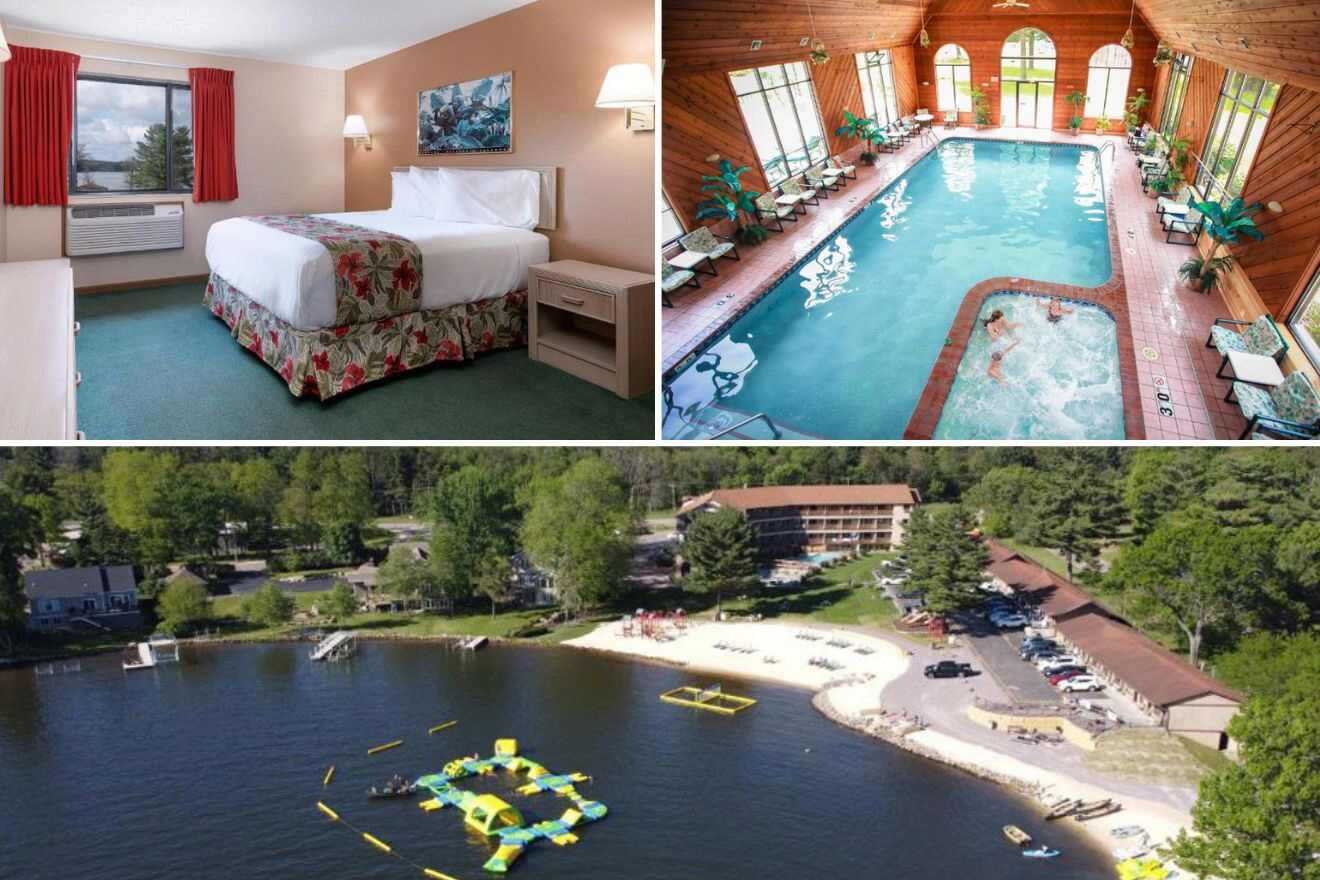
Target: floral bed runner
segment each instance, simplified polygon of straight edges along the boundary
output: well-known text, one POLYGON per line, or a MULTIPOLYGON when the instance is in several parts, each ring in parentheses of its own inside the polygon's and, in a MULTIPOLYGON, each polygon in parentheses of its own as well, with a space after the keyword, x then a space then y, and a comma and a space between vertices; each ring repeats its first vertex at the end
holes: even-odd
POLYGON ((422 255, 416 244, 408 239, 388 233, 307 214, 251 216, 246 219, 293 235, 316 241, 327 249, 331 257, 335 280, 336 306, 336 326, 349 326, 414 312, 421 308, 422 273, 422 255))

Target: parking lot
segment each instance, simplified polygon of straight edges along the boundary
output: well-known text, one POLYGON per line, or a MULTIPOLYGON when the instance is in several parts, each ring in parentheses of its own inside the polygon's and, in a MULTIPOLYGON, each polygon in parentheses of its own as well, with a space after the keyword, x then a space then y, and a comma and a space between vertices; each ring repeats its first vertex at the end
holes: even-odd
POLYGON ((984 673, 994 677, 1012 701, 1022 704, 1044 704, 1060 702, 1061 696, 1033 666, 1019 659, 1018 648, 1022 640, 1022 631, 1001 631, 983 617, 968 615, 958 620, 966 628, 963 634, 979 659, 984 673))

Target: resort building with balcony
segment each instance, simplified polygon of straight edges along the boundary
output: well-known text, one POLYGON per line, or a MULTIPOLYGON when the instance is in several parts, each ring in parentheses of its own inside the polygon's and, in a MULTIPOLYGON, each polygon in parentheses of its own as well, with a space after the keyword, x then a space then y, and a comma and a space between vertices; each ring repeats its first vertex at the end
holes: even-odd
POLYGON ((117 565, 36 571, 24 575, 24 590, 28 600, 28 629, 43 632, 81 627, 100 630, 119 630, 137 628, 141 623, 136 579, 131 565, 117 565))
POLYGON ((920 501, 919 494, 909 486, 896 484, 856 485, 767 486, 717 490, 685 500, 678 513, 678 530, 683 534, 694 517, 703 512, 731 506, 743 511, 757 534, 759 554, 764 557, 779 558, 818 554, 865 553, 891 550, 903 542, 910 513, 920 501))

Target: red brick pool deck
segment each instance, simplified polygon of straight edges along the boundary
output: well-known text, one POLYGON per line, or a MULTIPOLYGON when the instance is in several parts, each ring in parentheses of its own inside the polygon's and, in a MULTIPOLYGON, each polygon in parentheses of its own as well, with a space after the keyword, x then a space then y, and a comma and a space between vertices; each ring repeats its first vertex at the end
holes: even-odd
MULTIPOLYGON (((1101 287, 1088 289, 1005 278, 987 279, 970 290, 948 334, 954 342, 941 352, 905 434, 905 440, 930 438, 971 332, 974 317, 985 295, 1000 289, 1016 289, 1093 301, 1107 308, 1117 321, 1125 420, 1129 439, 1176 440, 1236 439, 1245 425, 1235 405, 1223 402, 1229 383, 1214 377, 1220 357, 1203 346, 1214 318, 1229 314, 1218 293, 1202 294, 1187 289, 1177 277, 1177 267, 1193 253, 1193 248, 1167 243, 1150 199, 1142 192, 1135 162, 1121 138, 1016 129, 990 129, 980 132, 964 127, 955 131, 935 130, 937 140, 951 136, 1099 145, 1114 142, 1114 163, 1106 163, 1114 276, 1101 287)), ((662 309, 663 368, 668 372, 764 295, 775 281, 932 148, 933 140, 917 140, 893 154, 883 154, 875 167, 858 166, 858 178, 809 209, 808 214, 757 248, 740 248, 742 261, 720 260, 717 278, 703 275, 701 289, 685 288, 671 295, 676 307, 662 309)))

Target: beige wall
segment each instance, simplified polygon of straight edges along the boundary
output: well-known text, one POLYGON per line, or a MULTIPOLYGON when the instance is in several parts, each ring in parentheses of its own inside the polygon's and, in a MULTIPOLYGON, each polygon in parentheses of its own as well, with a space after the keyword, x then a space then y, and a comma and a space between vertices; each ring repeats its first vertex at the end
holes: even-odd
MULTIPOLYGON (((344 198, 343 122, 344 72, 235 58, 155 49, 10 29, 5 35, 14 44, 125 59, 235 70, 237 152, 240 198, 235 202, 194 205, 189 194, 161 197, 159 201, 185 201, 185 246, 184 250, 73 259, 76 286, 83 287, 206 274, 205 241, 210 224, 229 217, 267 212, 342 211, 344 198)), ((14 261, 57 257, 62 254, 62 209, 50 207, 5 207, 0 214, 0 260, 14 261)), ((83 60, 80 71, 186 82, 186 70, 83 60)), ((145 201, 141 197, 74 197, 74 202, 145 201)))
POLYGON ((374 139, 373 151, 347 146, 346 203, 349 211, 384 209, 390 204, 390 168, 407 165, 552 165, 559 168, 559 228, 550 234, 552 259, 578 259, 647 272, 654 272, 654 132, 636 133, 625 130, 624 111, 595 109, 594 102, 606 72, 614 63, 653 62, 654 5, 652 0, 542 0, 349 70, 346 85, 346 112, 364 114, 374 139), (508 154, 418 158, 416 151, 417 94, 420 90, 506 71, 513 70, 514 153, 508 154))

